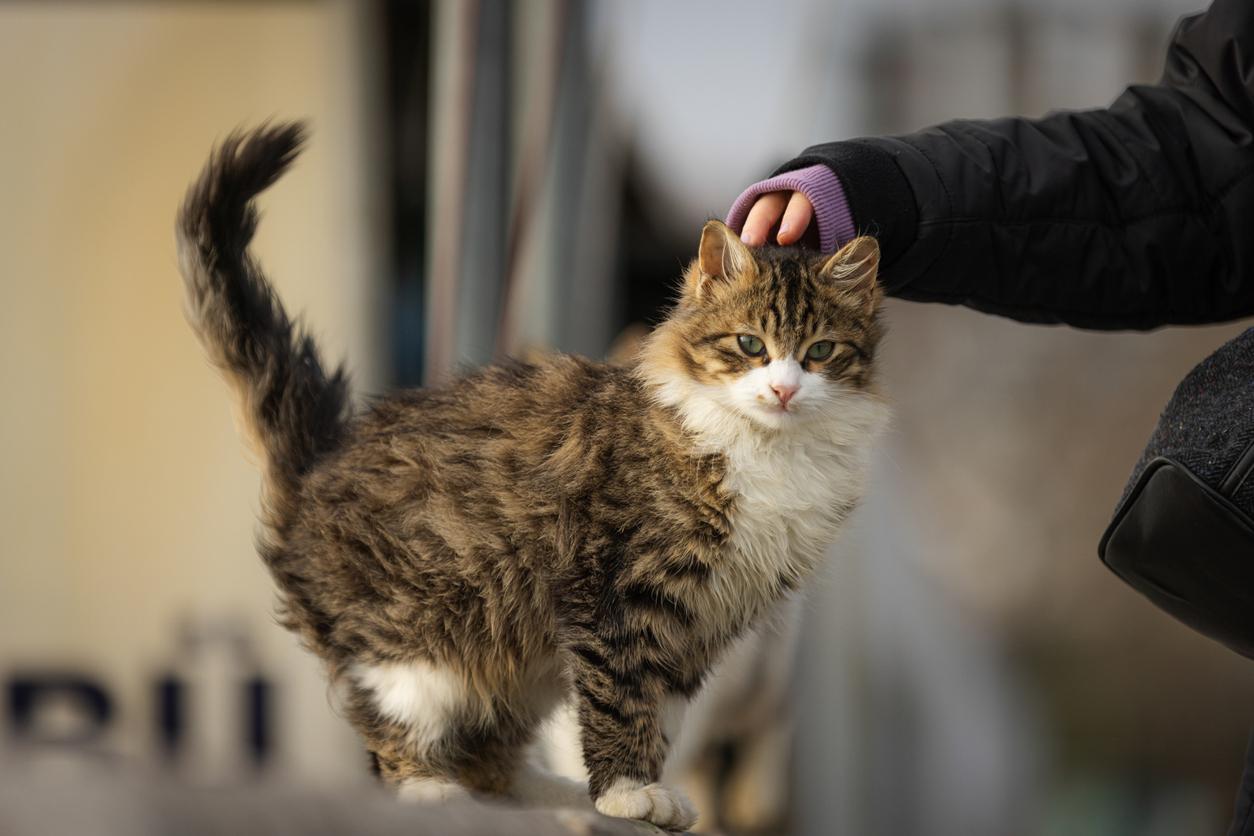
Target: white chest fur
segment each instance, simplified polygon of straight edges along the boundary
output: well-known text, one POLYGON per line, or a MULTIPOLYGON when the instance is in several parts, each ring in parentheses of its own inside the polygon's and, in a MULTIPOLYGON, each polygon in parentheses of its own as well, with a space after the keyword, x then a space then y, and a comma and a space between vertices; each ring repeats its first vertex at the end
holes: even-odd
POLYGON ((703 432, 702 441, 722 454, 728 470, 723 485, 735 498, 730 518, 731 532, 724 561, 715 573, 706 615, 714 629, 736 632, 776 600, 782 581, 795 585, 813 570, 828 546, 836 540, 845 521, 862 496, 872 442, 887 416, 887 408, 877 397, 849 396, 829 421, 807 423, 788 432, 766 432, 745 423, 728 432, 732 425, 720 424, 718 433, 703 432))
POLYGON ((798 569, 806 569, 835 538, 840 524, 862 494, 864 449, 842 446, 824 438, 791 438, 756 447, 748 445, 726 451, 728 471, 724 486, 736 496, 732 519, 731 545, 738 564, 764 579, 794 565, 798 569))
POLYGON ((737 633, 779 598, 782 581, 793 583, 803 580, 837 536, 843 523, 862 495, 864 479, 873 441, 888 419, 888 406, 876 395, 819 382, 818 395, 809 395, 816 407, 770 427, 746 414, 745 400, 751 407, 758 391, 751 373, 731 387, 703 385, 679 375, 664 373, 653 376, 657 399, 677 410, 686 429, 693 434, 699 449, 722 455, 727 469, 723 487, 735 497, 730 515, 731 533, 720 567, 714 572, 701 615, 708 629, 724 636, 737 633))

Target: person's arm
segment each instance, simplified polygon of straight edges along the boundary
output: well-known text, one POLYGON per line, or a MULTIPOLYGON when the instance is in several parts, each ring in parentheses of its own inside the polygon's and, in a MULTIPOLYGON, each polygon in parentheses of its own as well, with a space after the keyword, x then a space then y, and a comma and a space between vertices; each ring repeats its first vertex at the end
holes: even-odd
MULTIPOLYGON (((1254 63, 1254 4, 1246 0, 1217 0, 1208 12, 1183 20, 1173 36, 1163 80, 1159 85, 1131 87, 1109 109, 1055 113, 1044 118, 951 122, 912 135, 852 140, 814 146, 779 169, 782 174, 822 164, 836 176, 856 231, 878 235, 884 256, 883 279, 889 294, 909 299, 953 303, 1032 322, 1060 322, 1091 328, 1147 328, 1167 324, 1214 322, 1254 314, 1254 63)), ((827 208, 817 206, 819 228, 827 208)))

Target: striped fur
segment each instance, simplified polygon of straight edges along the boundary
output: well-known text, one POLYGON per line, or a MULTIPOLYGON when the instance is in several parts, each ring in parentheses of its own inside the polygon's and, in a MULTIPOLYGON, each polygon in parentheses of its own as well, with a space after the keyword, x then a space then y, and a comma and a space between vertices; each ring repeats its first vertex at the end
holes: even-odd
POLYGON ((526 764, 521 754, 541 720, 569 693, 577 699, 590 794, 603 813, 640 817, 677 830, 692 825, 692 808, 674 791, 656 784, 668 748, 659 714, 665 699, 692 694, 719 653, 766 609, 799 586, 858 500, 867 450, 885 410, 873 387, 873 359, 878 340, 875 242, 863 237, 829 260, 794 250, 747 250, 720 222, 709 222, 674 311, 649 339, 636 366, 621 368, 566 356, 488 367, 441 388, 394 393, 349 416, 342 373, 325 374, 312 344, 289 320, 246 247, 257 221, 251 199, 279 176, 299 148, 300 129, 281 125, 230 139, 215 153, 184 205, 177 228, 192 324, 240 394, 243 420, 265 456, 266 528, 260 549, 280 588, 285 623, 321 658, 346 694, 346 710, 389 782, 413 797, 446 797, 454 785, 476 792, 550 802, 567 791, 526 764), (736 346, 744 333, 762 339, 765 355, 751 358, 736 346), (805 357, 815 340, 831 340, 837 348, 821 362, 805 357), (785 409, 772 386, 791 386, 785 409))

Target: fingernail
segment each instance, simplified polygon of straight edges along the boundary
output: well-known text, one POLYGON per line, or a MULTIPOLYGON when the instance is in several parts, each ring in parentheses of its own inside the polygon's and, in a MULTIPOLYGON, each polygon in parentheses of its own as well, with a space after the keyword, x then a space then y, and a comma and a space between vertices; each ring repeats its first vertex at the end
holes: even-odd
POLYGON ((791 234, 792 225, 789 223, 782 223, 777 235, 777 239, 782 243, 784 237, 791 234))
POLYGON ((740 238, 742 242, 749 245, 753 244, 752 238, 748 231, 742 231, 740 238))

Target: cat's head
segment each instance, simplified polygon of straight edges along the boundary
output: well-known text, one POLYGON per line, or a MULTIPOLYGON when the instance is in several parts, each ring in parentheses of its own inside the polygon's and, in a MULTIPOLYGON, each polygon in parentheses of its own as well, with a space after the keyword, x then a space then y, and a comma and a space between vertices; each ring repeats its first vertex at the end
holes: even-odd
POLYGON ((723 223, 710 220, 703 229, 697 256, 687 270, 678 304, 650 337, 641 356, 640 372, 655 386, 662 400, 682 410, 690 421, 705 424, 731 418, 744 418, 757 428, 784 431, 801 428, 838 415, 841 407, 870 393, 874 355, 880 335, 877 314, 882 295, 877 280, 879 247, 872 237, 858 237, 834 255, 823 256, 802 249, 769 247, 750 249, 723 223))

